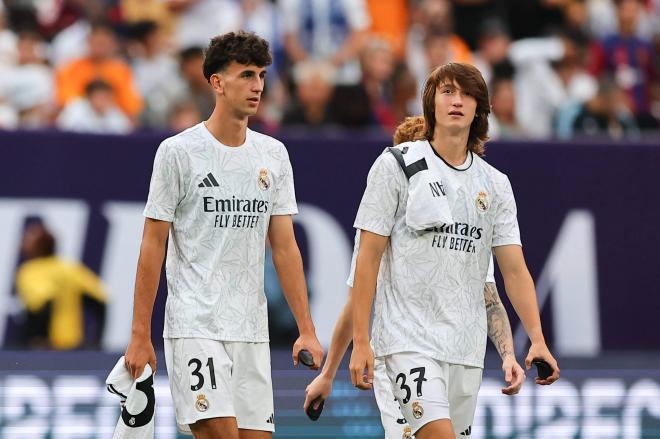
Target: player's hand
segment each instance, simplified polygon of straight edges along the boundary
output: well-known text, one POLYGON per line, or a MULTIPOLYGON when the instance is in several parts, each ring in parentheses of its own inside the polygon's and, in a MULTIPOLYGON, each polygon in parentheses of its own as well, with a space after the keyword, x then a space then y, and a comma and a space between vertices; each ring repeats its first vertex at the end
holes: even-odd
POLYGON ((523 369, 515 359, 514 355, 507 355, 504 359, 502 365, 502 370, 504 373, 505 381, 509 386, 502 388, 502 393, 508 395, 515 395, 519 392, 525 380, 526 375, 523 369))
POLYGON ((147 363, 151 366, 153 372, 155 373, 157 364, 156 355, 150 337, 146 337, 132 336, 125 354, 125 364, 127 369, 133 378, 134 379, 138 379, 143 372, 144 368, 147 363))
POLYGON ((349 368, 350 370, 352 384, 359 389, 366 390, 372 389, 373 385, 374 369, 374 355, 373 351, 368 343, 354 345, 351 356, 349 368))
POLYGON ((311 333, 312 334, 301 334, 294 344, 293 346, 292 355, 294 367, 298 365, 298 356, 300 351, 304 349, 311 353, 315 364, 310 368, 317 371, 323 362, 324 352, 315 334, 311 333))
POLYGON ((322 371, 307 387, 305 391, 305 399, 303 409, 304 407, 305 412, 310 404, 317 399, 319 399, 315 405, 314 409, 317 409, 320 403, 328 398, 332 390, 333 378, 326 376, 322 371))
POLYGON ((559 379, 560 375, 560 370, 557 362, 548 349, 545 343, 533 343, 530 347, 529 352, 525 360, 526 369, 529 370, 532 366, 532 361, 535 359, 541 359, 546 361, 553 369, 553 373, 548 378, 544 380, 536 378, 535 383, 541 385, 549 385, 559 379))

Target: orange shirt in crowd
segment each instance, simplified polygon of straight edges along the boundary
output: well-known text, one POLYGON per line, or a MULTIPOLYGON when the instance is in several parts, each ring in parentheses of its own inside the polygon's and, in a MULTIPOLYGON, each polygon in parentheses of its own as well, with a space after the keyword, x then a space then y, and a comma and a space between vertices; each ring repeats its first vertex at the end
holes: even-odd
POLYGON ((66 65, 56 72, 57 102, 62 107, 71 101, 84 95, 86 86, 92 81, 98 79, 104 80, 113 88, 117 105, 130 117, 135 117, 139 115, 143 105, 141 96, 134 86, 132 74, 129 66, 121 60, 115 59, 110 59, 102 61, 93 61, 88 58, 81 58, 66 65))
POLYGON ((407 0, 367 0, 367 5, 371 20, 371 32, 384 38, 390 42, 398 58, 403 58, 406 45, 406 40, 409 24, 409 16, 407 0))

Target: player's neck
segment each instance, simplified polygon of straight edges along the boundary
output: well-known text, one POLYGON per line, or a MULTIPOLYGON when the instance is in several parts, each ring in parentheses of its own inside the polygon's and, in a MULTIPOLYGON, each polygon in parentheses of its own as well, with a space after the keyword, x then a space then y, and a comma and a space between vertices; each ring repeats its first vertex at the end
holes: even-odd
POLYGON ((222 144, 228 146, 240 146, 245 143, 248 117, 238 118, 234 115, 227 112, 216 106, 213 112, 205 124, 210 133, 222 144))
POLYGON ((467 145, 469 134, 469 130, 458 133, 453 133, 443 129, 436 125, 434 132, 433 140, 430 143, 434 150, 448 163, 455 166, 459 166, 466 162, 468 150, 467 145))

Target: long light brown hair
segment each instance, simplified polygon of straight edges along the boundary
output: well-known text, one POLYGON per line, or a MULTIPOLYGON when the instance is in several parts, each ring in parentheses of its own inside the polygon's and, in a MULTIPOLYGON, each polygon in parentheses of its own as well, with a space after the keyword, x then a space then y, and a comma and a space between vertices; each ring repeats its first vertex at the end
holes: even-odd
POLYGON ((490 113, 490 106, 487 86, 479 70, 470 64, 462 63, 447 63, 436 68, 430 75, 425 84, 423 95, 423 109, 426 126, 425 136, 430 142, 433 138, 436 123, 435 110, 435 101, 436 91, 439 86, 447 83, 451 84, 455 81, 465 92, 469 93, 476 99, 477 105, 474 119, 471 123, 467 148, 482 157, 485 152, 485 143, 488 139, 488 117, 490 113))

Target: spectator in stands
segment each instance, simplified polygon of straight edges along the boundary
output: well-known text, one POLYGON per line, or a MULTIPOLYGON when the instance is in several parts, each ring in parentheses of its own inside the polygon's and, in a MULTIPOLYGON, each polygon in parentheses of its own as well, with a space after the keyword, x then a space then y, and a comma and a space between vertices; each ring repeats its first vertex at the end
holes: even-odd
POLYGON ((169 53, 164 34, 157 23, 153 21, 141 21, 133 24, 130 28, 132 38, 128 47, 137 87, 144 99, 144 109, 140 118, 141 126, 153 128, 166 128, 168 116, 173 106, 183 91, 185 85, 180 75, 177 60, 169 53))
POLYGON ((56 120, 56 126, 61 130, 92 133, 123 134, 130 132, 132 128, 131 122, 115 103, 113 89, 108 83, 102 80, 94 80, 87 85, 84 97, 75 100, 66 105, 56 120))
POLYGON ((383 38, 389 42, 398 61, 405 59, 406 41, 410 17, 408 2, 407 0, 367 0, 368 13, 371 19, 370 34, 383 38))
POLYGON ((359 83, 361 76, 359 63, 357 58, 364 44, 370 22, 365 0, 281 0, 282 14, 285 19, 285 48, 289 58, 294 64, 306 60, 324 61, 331 63, 338 69, 335 83, 343 85, 353 85, 359 83))
POLYGON ((168 118, 168 128, 170 131, 178 133, 199 123, 202 119, 198 108, 196 104, 193 100, 188 99, 176 103, 172 108, 168 118))
POLYGON ((491 82, 490 89, 492 110, 489 116, 489 137, 492 139, 507 139, 524 137, 525 131, 518 122, 516 112, 516 97, 514 91, 514 84, 511 77, 497 76, 491 82))
POLYGON ((17 37, 10 29, 6 28, 6 10, 4 5, 0 0, 0 73, 1 75, 4 68, 14 64, 16 57, 16 51, 17 37))
POLYGON ((179 50, 195 46, 206 47, 211 38, 217 35, 242 28, 242 16, 239 2, 232 0, 162 0, 167 4, 170 10, 175 16, 174 42, 179 50))
POLYGON ((177 101, 191 99, 195 102, 203 120, 207 119, 213 111, 215 102, 211 87, 204 76, 202 67, 204 58, 203 49, 200 47, 190 47, 180 51, 179 58, 180 73, 184 81, 184 86, 177 97, 177 101))
POLYGON ((130 66, 122 60, 117 57, 117 41, 113 28, 106 22, 96 22, 92 25, 88 40, 88 55, 61 67, 56 73, 57 101, 59 106, 63 106, 84 94, 87 86, 92 80, 101 79, 111 86, 117 104, 124 113, 134 120, 140 113, 142 109, 142 99, 135 87, 130 66))
POLYGON ((605 78, 600 81, 598 94, 581 106, 580 110, 573 123, 571 136, 583 136, 607 138, 618 140, 625 138, 634 140, 639 138, 640 132, 634 117, 625 104, 624 94, 615 81, 609 78, 605 78))
POLYGON ((514 85, 515 89, 517 118, 519 122, 529 136, 535 138, 548 138, 553 135, 556 124, 556 117, 568 112, 567 108, 574 108, 594 96, 597 91, 597 81, 588 74, 582 64, 585 40, 572 32, 561 36, 542 38, 531 38, 512 42, 509 51, 509 58, 515 67, 514 85))
POLYGON ((331 100, 333 96, 335 67, 324 62, 304 61, 295 66, 293 70, 293 78, 295 85, 295 97, 285 113, 281 122, 283 126, 296 126, 305 125, 313 127, 330 124, 334 122, 329 106, 331 100))
POLYGON ((3 91, 8 103, 18 112, 18 127, 25 128, 44 128, 51 125, 54 109, 54 99, 55 91, 53 70, 47 63, 45 58, 47 49, 46 45, 40 35, 31 31, 24 31, 19 34, 17 45, 17 62, 3 73, 3 91))
POLYGON ((602 39, 596 47, 593 59, 592 73, 599 76, 605 74, 612 75, 619 86, 625 93, 627 104, 636 117, 641 128, 658 129, 658 120, 651 115, 652 87, 658 87, 657 55, 650 40, 640 37, 636 34, 640 13, 644 5, 642 0, 616 0, 617 16, 619 27, 618 33, 612 34, 602 39))
POLYGON ((505 24, 499 19, 489 19, 481 25, 477 42, 477 50, 473 55, 473 63, 481 72, 486 84, 490 84, 493 77, 493 66, 494 66, 506 60, 508 56, 511 41, 510 36, 505 24))
POLYGON ((400 121, 393 106, 393 85, 392 81, 395 68, 395 55, 393 49, 388 41, 377 37, 371 37, 366 43, 360 55, 362 74, 362 84, 370 104, 372 124, 382 127, 386 132, 390 133, 394 131, 400 121))
POLYGON ((56 241, 52 234, 40 223, 32 223, 26 229, 22 242, 22 254, 26 260, 18 269, 16 280, 17 295, 26 309, 27 319, 25 327, 28 346, 34 348, 47 348, 66 350, 89 346, 98 347, 103 328, 107 295, 99 278, 84 265, 63 260, 55 255, 56 241), (85 309, 94 317, 94 321, 97 330, 93 334, 85 334, 85 309), (88 335, 93 335, 93 340, 85 340, 88 335))

